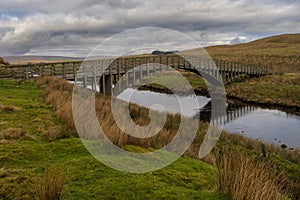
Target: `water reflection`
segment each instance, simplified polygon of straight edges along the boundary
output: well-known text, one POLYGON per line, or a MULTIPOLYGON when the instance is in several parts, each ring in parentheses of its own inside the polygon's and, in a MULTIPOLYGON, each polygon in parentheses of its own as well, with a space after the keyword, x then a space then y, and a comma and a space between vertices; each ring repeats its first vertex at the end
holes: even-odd
MULTIPOLYGON (((239 104, 231 102, 227 102, 226 114, 221 118, 211 120, 224 120, 224 130, 235 133, 238 133, 249 137, 266 141, 278 144, 284 144, 290 147, 300 148, 300 116, 287 113, 279 110, 262 108, 248 104, 239 104)), ((133 89, 127 89, 117 98, 127 101, 158 110, 173 113, 181 113, 187 116, 200 118, 200 120, 206 121, 210 121, 211 115, 211 106, 209 98, 201 96, 186 96, 178 97, 183 104, 179 106, 178 100, 175 95, 165 94, 147 91, 140 91, 133 89), (190 102, 196 98, 199 103, 199 107, 190 109, 191 104, 190 102), (161 106, 153 106, 158 103, 161 106)))

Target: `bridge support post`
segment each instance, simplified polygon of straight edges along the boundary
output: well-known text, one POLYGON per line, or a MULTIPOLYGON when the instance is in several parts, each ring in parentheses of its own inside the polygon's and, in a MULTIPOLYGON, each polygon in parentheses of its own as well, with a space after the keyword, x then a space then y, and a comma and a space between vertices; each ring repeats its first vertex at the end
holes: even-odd
POLYGON ((234 71, 233 67, 233 63, 229 63, 230 69, 229 74, 230 72, 230 81, 234 79, 234 73, 233 69, 234 71))
POLYGON ((112 95, 112 76, 110 75, 104 75, 104 73, 100 79, 100 93, 107 95, 112 95))

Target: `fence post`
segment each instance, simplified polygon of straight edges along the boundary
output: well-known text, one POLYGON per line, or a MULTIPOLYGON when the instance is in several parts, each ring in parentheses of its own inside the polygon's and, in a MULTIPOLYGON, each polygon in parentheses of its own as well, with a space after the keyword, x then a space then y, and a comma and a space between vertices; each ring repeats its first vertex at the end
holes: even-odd
MULTIPOLYGON (((106 88, 105 83, 105 70, 104 66, 106 66, 104 62, 104 64, 102 67, 102 75, 103 79, 102 77, 103 90, 102 92, 105 96, 106 93, 105 86, 106 88)), ((105 62, 107 60, 102 61, 105 62)))
POLYGON ((7 66, 4 66, 4 78, 7 78, 7 66))
POLYGON ((76 65, 74 61, 72 66, 73 68, 73 77, 75 84, 76 82, 76 65))
POLYGON ((42 72, 40 64, 38 67, 39 67, 39 76, 41 77, 42 76, 42 72))
POLYGON ((15 78, 15 70, 14 72, 13 67, 11 67, 12 77, 14 80, 15 78))
POLYGON ((54 64, 49 65, 51 66, 51 77, 54 77, 54 64))
MULTIPOLYGON (((136 65, 136 59, 134 56, 133 61, 133 84, 135 84, 136 80, 136 73, 135 69, 136 65)), ((111 70, 110 73, 111 75, 111 70)))
POLYGON ((62 63, 63 67, 63 79, 66 79, 66 74, 65 63, 62 63))
POLYGON ((84 88, 88 87, 87 86, 87 81, 86 70, 86 66, 84 63, 83 68, 84 77, 84 81, 83 85, 84 83, 84 88))
POLYGON ((26 82, 27 82, 29 78, 28 75, 28 67, 25 67, 25 74, 26 72, 25 76, 26 82))

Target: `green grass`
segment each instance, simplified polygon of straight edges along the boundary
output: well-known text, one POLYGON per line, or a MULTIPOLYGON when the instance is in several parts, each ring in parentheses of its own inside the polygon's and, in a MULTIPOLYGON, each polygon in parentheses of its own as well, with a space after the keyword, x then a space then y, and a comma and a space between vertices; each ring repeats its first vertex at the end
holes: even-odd
MULTIPOLYGON (((300 73, 288 73, 280 75, 270 75, 263 77, 238 79, 225 86, 226 93, 228 97, 235 98, 245 101, 250 102, 265 104, 271 106, 281 106, 295 108, 300 108, 300 73)), ((182 91, 186 91, 185 88, 177 86, 180 81, 180 78, 175 76, 158 74, 153 76, 147 77, 146 82, 156 81, 161 83, 161 85, 157 84, 148 84, 155 89, 164 90, 163 84, 169 85, 171 89, 177 88, 182 91)), ((194 87, 196 94, 198 90, 199 91, 206 91, 207 87, 204 80, 199 75, 189 72, 181 70, 182 74, 190 84, 193 89, 194 87)), ((205 95, 205 94, 206 93, 199 93, 205 95)))
POLYGON ((19 128, 23 130, 28 134, 37 139, 41 138, 42 134, 40 134, 49 127, 56 125, 62 125, 62 123, 58 120, 50 108, 50 107, 39 101, 39 96, 42 91, 36 88, 35 83, 31 82, 26 83, 22 82, 8 81, 0 81, 0 87, 1 91, 0 96, 0 105, 9 106, 16 106, 20 110, 9 113, 4 112, 0 112, 0 130, 11 128, 19 128))
MULTIPOLYGON (((42 177, 45 169, 53 168, 65 175, 64 195, 66 199, 227 199, 223 195, 216 191, 216 169, 207 163, 187 157, 182 157, 171 165, 163 169, 151 173, 139 174, 133 174, 116 171, 104 165, 91 156, 78 138, 67 137, 49 142, 45 135, 46 131, 56 125, 64 130, 63 125, 56 117, 51 107, 38 100, 42 92, 34 82, 23 83, 25 82, 0 81, 1 90, 0 97, 0 103, 1 107, 10 106, 18 109, 4 109, 0 110, 0 132, 12 128, 19 128, 29 136, 16 139, 3 139, 0 134, 0 199, 34 199, 34 187, 38 177, 42 177)), ((268 159, 278 168, 278 172, 286 172, 292 181, 298 181, 300 165, 288 161, 276 153, 275 148, 274 153, 270 148, 268 159)), ((238 143, 245 139, 224 133, 217 145, 218 147, 229 146, 236 147, 237 150, 253 156, 259 155, 260 147, 249 149, 238 143)), ((128 145, 124 149, 135 152, 146 152, 150 150, 128 145)))
MULTIPOLYGON (((56 118, 51 108, 38 100, 42 92, 33 81, 26 83, 22 82, 6 81, 0 80, 0 105, 11 105, 20 108, 12 112, 0 111, 0 132, 9 128, 19 128, 26 132, 29 137, 8 140, 0 138, 0 199, 33 199, 34 195, 34 186, 38 177, 42 176, 45 169, 49 167, 57 169, 65 175, 64 196, 67 199, 227 199, 215 190, 215 170, 212 166, 201 161, 185 157, 181 158, 166 168, 151 173, 141 174, 133 174, 116 171, 104 165, 90 155, 83 145, 80 139, 71 137, 57 140, 49 143, 45 136, 45 132, 52 126, 63 126, 60 121, 56 118)), ((132 151, 145 151, 139 147, 125 146, 126 149, 132 151)))
POLYGON ((241 99, 245 101, 249 101, 267 104, 272 105, 278 105, 291 107, 300 108, 300 74, 286 74, 282 75, 272 75, 264 77, 258 78, 254 78, 246 80, 242 82, 236 82, 231 84, 226 87, 226 91, 229 96, 235 97, 241 99))
POLYGON ((190 85, 191 86, 186 86, 185 82, 183 82, 182 77, 175 73, 171 71, 172 72, 164 72, 150 76, 146 77, 143 81, 144 84, 148 84, 147 85, 149 89, 149 86, 153 89, 164 91, 167 88, 171 90, 179 92, 183 92, 187 91, 190 87, 194 89, 196 93, 201 94, 201 91, 206 90, 207 90, 207 86, 204 80, 198 75, 194 73, 188 71, 182 70, 179 69, 180 74, 187 80, 190 85))
POLYGON ((54 167, 63 172, 66 177, 65 190, 64 192, 67 199, 170 199, 213 199, 221 197, 218 193, 214 192, 215 176, 215 169, 211 166, 200 161, 187 158, 181 158, 170 166, 166 168, 152 173, 142 174, 134 174, 119 172, 103 165, 88 153, 78 138, 71 138, 69 139, 63 139, 50 143, 38 143, 31 141, 13 141, 8 144, 1 145, 1 177, 1 182, 0 197, 7 199, 31 199, 32 195, 32 189, 36 176, 41 176, 46 166, 54 167))

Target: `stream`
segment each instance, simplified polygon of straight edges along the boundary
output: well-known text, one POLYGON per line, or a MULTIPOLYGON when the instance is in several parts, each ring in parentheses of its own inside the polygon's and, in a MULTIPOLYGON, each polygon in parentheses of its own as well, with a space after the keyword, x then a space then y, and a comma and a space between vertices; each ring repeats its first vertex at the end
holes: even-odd
MULTIPOLYGON (((228 100, 226 110, 227 119, 225 122, 223 129, 228 132, 241 134, 241 135, 279 145, 286 146, 291 149, 296 148, 300 148, 300 115, 290 114, 281 110, 264 108, 248 104, 234 103, 228 100)), ((176 96, 172 94, 166 94, 143 90, 139 90, 128 88, 121 93, 117 98, 149 108, 171 113, 182 113, 182 115, 193 117, 200 117, 200 120, 209 121, 210 119, 210 98, 203 96, 180 96, 180 102, 183 102, 181 109, 176 96), (191 108, 196 97, 199 103, 199 108, 191 108), (156 104, 161 106, 152 106, 156 104)))

